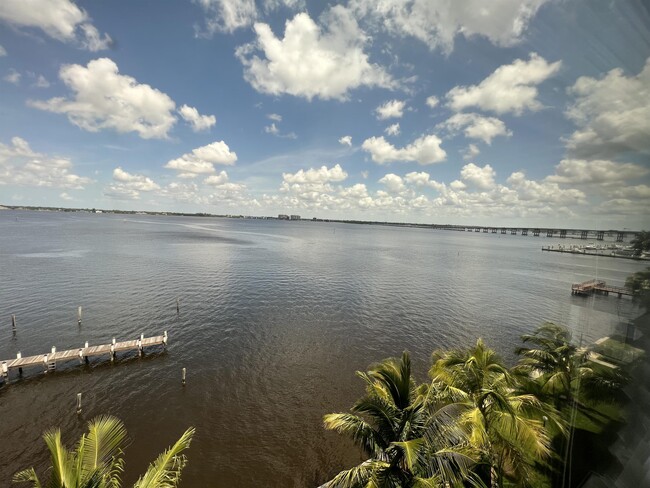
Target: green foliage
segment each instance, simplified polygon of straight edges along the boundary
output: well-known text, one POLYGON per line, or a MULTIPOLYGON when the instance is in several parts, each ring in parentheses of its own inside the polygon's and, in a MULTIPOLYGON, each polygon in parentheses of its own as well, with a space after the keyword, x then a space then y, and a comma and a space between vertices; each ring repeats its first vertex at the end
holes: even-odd
MULTIPOLYGON (((50 479, 46 486, 50 488, 121 488, 120 476, 124 466, 121 447, 126 438, 126 431, 122 422, 114 417, 108 416, 99 416, 88 423, 88 433, 82 435, 74 450, 67 449, 61 442, 61 433, 59 429, 48 430, 43 436, 51 456, 50 479)), ((174 488, 178 485, 182 468, 186 465, 186 458, 180 453, 189 447, 195 429, 189 428, 173 446, 162 454, 149 468, 133 488, 174 488)), ((34 468, 29 468, 15 474, 12 481, 16 483, 27 482, 38 488, 42 486, 34 468)))
POLYGON ((633 294, 633 300, 647 310, 650 310, 650 268, 645 269, 647 270, 637 272, 630 276, 626 280, 626 287, 632 290, 633 294))
POLYGON ((528 487, 538 464, 551 457, 549 432, 543 421, 543 416, 558 418, 554 408, 542 403, 536 396, 519 391, 517 380, 509 371, 499 356, 479 339, 474 347, 467 349, 456 349, 448 351, 438 351, 433 354, 433 365, 429 373, 440 395, 450 403, 458 406, 460 414, 457 418, 458 424, 468 432, 471 447, 478 455, 479 461, 486 467, 482 478, 493 486, 502 486, 505 481, 528 487))
POLYGON ((390 358, 370 367, 367 372, 357 372, 358 376, 366 382, 366 394, 356 402, 349 413, 328 414, 324 418, 324 427, 350 436, 369 459, 355 467, 341 472, 326 485, 331 488, 409 487, 444 486, 443 482, 448 482, 452 486, 461 486, 463 479, 469 476, 467 468, 472 462, 465 449, 463 434, 447 411, 436 410, 435 397, 426 385, 416 385, 411 373, 410 356, 405 352, 400 359, 390 358))
POLYGON ((532 334, 522 336, 523 342, 532 345, 518 348, 515 352, 522 357, 513 372, 537 384, 536 394, 544 401, 553 402, 558 409, 567 407, 582 409, 588 408, 585 402, 609 402, 614 401, 627 380, 626 374, 618 368, 610 368, 599 365, 590 360, 592 353, 586 348, 578 348, 572 341, 571 333, 566 326, 546 322, 532 334))
POLYGON ((486 346, 481 339, 471 348, 434 351, 429 375, 431 383, 417 385, 412 377, 410 358, 406 353, 399 359, 388 359, 357 375, 366 382, 366 394, 356 402, 349 413, 337 413, 324 416, 325 427, 349 435, 369 459, 340 473, 325 485, 329 488, 393 488, 487 486, 547 487, 555 481, 551 479, 554 468, 561 471, 572 441, 568 425, 596 432, 608 422, 619 417, 620 410, 613 401, 624 383, 625 375, 618 369, 599 364, 590 359, 590 351, 573 344, 570 331, 563 326, 545 322, 534 333, 521 337, 525 345, 517 350, 522 359, 510 370, 495 351, 486 346))
POLYGON ((631 246, 634 248, 636 256, 640 254, 645 251, 650 251, 650 231, 642 231, 634 237, 630 242, 631 246))

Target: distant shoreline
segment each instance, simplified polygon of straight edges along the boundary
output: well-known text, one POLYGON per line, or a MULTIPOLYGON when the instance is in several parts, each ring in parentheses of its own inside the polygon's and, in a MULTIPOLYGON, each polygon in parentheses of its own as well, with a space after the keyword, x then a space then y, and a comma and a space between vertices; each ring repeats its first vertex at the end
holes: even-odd
MULTIPOLYGON (((255 216, 236 214, 218 214, 160 211, 145 211, 110 209, 80 208, 30 206, 20 206, 0 205, 0 210, 19 210, 53 212, 75 212, 101 214, 134 215, 173 216, 224 218, 254 220, 270 220, 316 222, 403 227, 474 232, 489 233, 495 234, 497 230, 508 230, 500 235, 510 235, 512 230, 526 230, 531 232, 531 236, 540 237, 548 229, 559 231, 564 229, 559 227, 539 226, 497 226, 449 224, 395 222, 387 221, 375 221, 331 219, 313 217, 289 220, 279 218, 275 216, 255 216), (533 230, 537 230, 539 235, 534 235, 533 230), (544 232, 539 233, 540 229, 544 232)), ((623 233, 627 236, 633 237, 641 231, 631 230, 569 228, 565 230, 572 232, 562 237, 558 235, 548 236, 546 237, 586 240, 579 233, 583 231, 594 233, 603 232, 608 234, 623 233)))

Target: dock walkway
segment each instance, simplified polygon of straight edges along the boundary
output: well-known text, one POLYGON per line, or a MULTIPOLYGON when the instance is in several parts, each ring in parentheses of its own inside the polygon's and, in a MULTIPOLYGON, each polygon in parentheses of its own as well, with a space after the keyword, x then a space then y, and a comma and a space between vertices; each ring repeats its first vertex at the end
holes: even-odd
POLYGON ((58 351, 53 346, 50 353, 38 355, 23 357, 19 351, 15 359, 5 360, 0 362, 1 368, 0 373, 2 377, 7 378, 10 370, 18 369, 21 374, 24 367, 42 366, 45 372, 56 370, 57 363, 74 360, 78 360, 81 363, 89 361, 89 357, 105 355, 109 355, 112 362, 115 358, 117 352, 137 350, 140 356, 146 347, 157 346, 166 346, 168 341, 168 335, 166 330, 162 335, 145 338, 142 334, 138 339, 120 342, 116 342, 115 337, 110 344, 91 346, 86 342, 84 347, 62 351, 58 351))
POLYGON ((596 293, 602 293, 606 295, 610 293, 616 293, 620 299, 624 295, 632 296, 633 292, 629 288, 607 285, 605 281, 595 279, 580 283, 572 284, 571 290, 573 295, 588 295, 596 293))

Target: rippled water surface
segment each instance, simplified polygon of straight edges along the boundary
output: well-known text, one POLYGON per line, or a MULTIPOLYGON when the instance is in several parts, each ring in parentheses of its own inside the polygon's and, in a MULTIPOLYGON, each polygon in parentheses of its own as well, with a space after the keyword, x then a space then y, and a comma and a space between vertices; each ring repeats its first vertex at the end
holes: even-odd
POLYGON ((13 471, 33 465, 42 468, 47 460, 41 433, 50 426, 60 426, 69 442, 77 438, 89 418, 108 412, 123 419, 130 435, 125 482, 133 482, 153 458, 191 425, 197 428, 182 487, 313 487, 361 458, 349 442, 321 427, 324 413, 347 410, 364 389, 353 372, 381 359, 409 349, 421 380, 425 378, 430 353, 437 348, 468 345, 481 336, 510 362, 520 337, 547 319, 566 323, 585 341, 594 340, 636 315, 628 299, 611 297, 580 298, 570 295, 570 283, 598 277, 621 286, 627 275, 644 267, 634 261, 541 252, 541 245, 558 244, 560 239, 329 223, 33 212, 1 211, 0 216, 0 359, 46 353, 54 344, 60 350, 138 337, 170 331, 168 350, 145 355, 121 354, 115 364, 96 358, 86 368, 73 363, 48 376, 33 368, 20 379, 13 373, 8 384, 0 388, 0 486, 8 486, 13 471), (83 392, 83 414, 75 415, 76 392, 83 392), (78 327, 75 311, 82 305, 84 322, 78 327), (17 332, 12 334, 10 314, 17 314, 17 332), (180 384, 182 367, 187 367, 187 386, 180 384))

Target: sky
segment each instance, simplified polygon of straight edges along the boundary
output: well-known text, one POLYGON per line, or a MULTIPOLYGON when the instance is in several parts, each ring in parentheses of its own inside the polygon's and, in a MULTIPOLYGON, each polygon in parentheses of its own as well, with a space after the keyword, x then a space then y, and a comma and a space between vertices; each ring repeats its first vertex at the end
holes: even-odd
POLYGON ((629 229, 650 229, 650 3, 640 0, 352 0, 343 3, 301 0, 114 0, 0 0, 0 205, 18 205, 269 216, 287 214, 321 218, 473 225, 513 225, 629 229))

